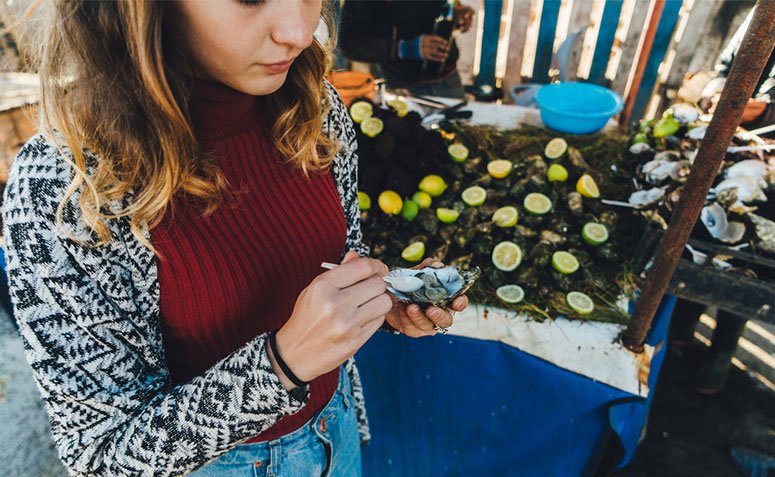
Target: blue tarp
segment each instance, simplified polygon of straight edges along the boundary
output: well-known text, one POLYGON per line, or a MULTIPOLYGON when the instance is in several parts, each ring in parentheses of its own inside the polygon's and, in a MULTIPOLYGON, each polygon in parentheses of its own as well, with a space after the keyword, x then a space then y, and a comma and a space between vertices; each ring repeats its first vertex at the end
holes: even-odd
MULTIPOLYGON (((362 377, 372 432, 372 441, 364 450, 364 476, 440 476, 444 475, 553 476, 580 476, 594 470, 613 430, 618 436, 625 451, 620 465, 630 462, 646 419, 666 347, 661 345, 652 361, 648 387, 653 391, 646 400, 568 371, 502 343, 452 336, 416 339, 378 332, 356 356, 362 377)), ((674 298, 666 299, 654 321, 648 342, 655 345, 665 340, 674 298)))

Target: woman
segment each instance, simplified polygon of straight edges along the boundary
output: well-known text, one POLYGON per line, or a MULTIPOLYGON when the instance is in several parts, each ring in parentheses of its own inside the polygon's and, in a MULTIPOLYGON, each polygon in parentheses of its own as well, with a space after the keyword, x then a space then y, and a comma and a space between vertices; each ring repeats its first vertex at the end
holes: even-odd
MULTIPOLYGON (((333 89, 323 81, 325 53, 312 34, 321 16, 321 0, 215 1, 156 2, 145 0, 104 2, 74 1, 55 3, 40 43, 42 134, 32 138, 17 156, 6 191, 4 215, 11 294, 27 354, 48 410, 59 455, 72 475, 276 475, 360 475, 358 424, 363 441, 368 438, 360 385, 351 357, 383 323, 410 336, 426 336, 452 323, 450 310, 396 305, 384 291, 385 264, 364 256, 358 218, 354 132, 347 113, 333 89), (321 261, 341 261, 341 267, 321 273, 321 261)), ((461 296, 451 309, 464 310, 468 301, 461 296)))

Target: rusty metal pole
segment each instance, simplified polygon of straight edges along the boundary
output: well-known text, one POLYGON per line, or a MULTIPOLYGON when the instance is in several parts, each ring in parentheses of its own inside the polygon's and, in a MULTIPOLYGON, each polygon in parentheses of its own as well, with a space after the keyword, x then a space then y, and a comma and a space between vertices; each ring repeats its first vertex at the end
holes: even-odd
POLYGON ((632 83, 628 93, 624 110, 621 115, 619 124, 621 129, 625 130, 629 127, 629 123, 641 84, 646 65, 648 61, 665 4, 665 0, 655 0, 654 7, 644 36, 643 45, 641 49, 632 83))
POLYGON ((678 203, 672 217, 667 231, 661 241, 652 267, 648 275, 634 314, 623 337, 623 344, 629 349, 636 352, 642 352, 644 339, 703 206, 708 192, 714 180, 747 104, 775 45, 775 0, 759 0, 754 15, 733 63, 716 110, 709 125, 678 203))

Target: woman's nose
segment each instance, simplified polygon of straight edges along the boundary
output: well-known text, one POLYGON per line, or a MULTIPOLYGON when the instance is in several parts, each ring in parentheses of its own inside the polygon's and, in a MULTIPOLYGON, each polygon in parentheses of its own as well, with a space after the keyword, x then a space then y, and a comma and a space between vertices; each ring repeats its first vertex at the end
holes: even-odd
POLYGON ((313 34, 317 25, 319 14, 315 15, 314 9, 310 7, 309 3, 302 0, 284 0, 280 3, 283 5, 281 18, 273 24, 275 25, 272 31, 272 37, 275 42, 279 44, 287 45, 300 50, 309 46, 313 39, 313 34))

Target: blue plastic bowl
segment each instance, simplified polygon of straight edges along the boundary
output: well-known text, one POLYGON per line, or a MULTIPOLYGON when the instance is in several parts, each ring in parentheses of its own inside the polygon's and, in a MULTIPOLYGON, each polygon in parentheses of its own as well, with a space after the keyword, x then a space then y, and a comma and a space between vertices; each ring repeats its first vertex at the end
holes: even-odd
POLYGON ((561 132, 575 134, 589 134, 601 130, 612 116, 620 112, 623 107, 623 102, 620 96, 611 90, 594 84, 575 82, 548 84, 541 87, 536 94, 535 100, 540 109, 541 119, 547 127, 561 132))

